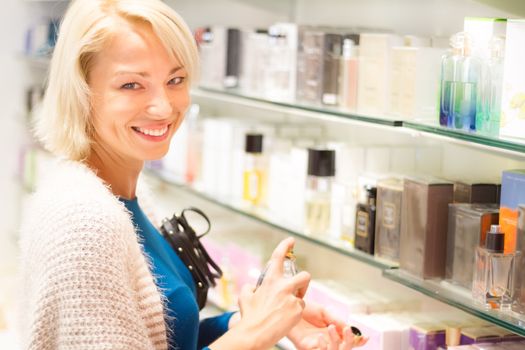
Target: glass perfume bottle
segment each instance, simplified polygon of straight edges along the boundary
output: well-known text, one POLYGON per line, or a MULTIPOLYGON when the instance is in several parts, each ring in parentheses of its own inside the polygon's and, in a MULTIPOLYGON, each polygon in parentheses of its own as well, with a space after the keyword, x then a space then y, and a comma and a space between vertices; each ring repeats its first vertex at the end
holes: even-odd
POLYGON ((510 310, 514 299, 514 277, 516 257, 516 253, 504 253, 504 233, 500 231, 500 225, 491 225, 490 231, 487 233, 485 247, 478 247, 476 251, 475 264, 472 293, 475 300, 483 304, 486 308, 495 309, 510 310))
POLYGON ((478 103, 476 117, 476 130, 484 134, 491 136, 497 136, 499 133, 499 128, 501 108, 503 77, 504 47, 504 37, 494 37, 490 42, 490 50, 491 54, 489 59, 484 63, 481 71, 480 88, 480 93, 478 97, 478 103))
POLYGON ((365 186, 366 194, 366 199, 365 203, 358 203, 356 209, 355 247, 358 249, 373 255, 374 253, 375 221, 376 211, 376 197, 377 191, 376 187, 369 186, 365 186))
POLYGON ((340 92, 340 106, 349 110, 355 110, 357 105, 357 84, 358 64, 357 49, 353 40, 347 38, 343 40, 342 58, 341 61, 340 86, 339 88, 340 92))
MULTIPOLYGON (((290 278, 297 274, 298 270, 296 264, 296 258, 293 251, 288 251, 285 257, 283 264, 283 277, 290 278)), ((267 264, 264 270, 260 274, 256 283, 255 290, 261 285, 270 266, 270 264, 267 264)))
POLYGON ((243 177, 243 199, 252 205, 259 206, 264 204, 266 189, 266 171, 265 160, 263 154, 263 134, 246 134, 245 143, 245 163, 243 177))
POLYGON ((454 83, 457 79, 457 63, 460 58, 463 39, 463 33, 462 32, 455 34, 451 37, 450 42, 451 49, 442 57, 441 68, 441 80, 440 103, 440 116, 439 121, 441 126, 448 127, 452 127, 452 118, 454 87, 454 83))
POLYGON ((457 80, 453 82, 451 87, 453 104, 452 108, 453 126, 456 129, 460 129, 466 131, 476 131, 476 111, 477 103, 478 85, 481 73, 481 64, 479 60, 471 55, 472 44, 472 40, 470 36, 464 33, 458 45, 461 49, 461 55, 457 63, 457 80))
POLYGON ((323 149, 308 149, 308 170, 306 182, 305 207, 305 228, 307 233, 312 234, 329 234, 331 211, 331 197, 332 185, 335 174, 335 151, 323 149))

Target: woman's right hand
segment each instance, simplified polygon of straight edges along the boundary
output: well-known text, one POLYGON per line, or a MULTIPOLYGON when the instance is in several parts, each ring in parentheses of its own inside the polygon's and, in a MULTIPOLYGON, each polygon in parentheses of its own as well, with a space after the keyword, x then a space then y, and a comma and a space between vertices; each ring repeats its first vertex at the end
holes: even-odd
POLYGON ((301 272, 290 278, 283 278, 283 268, 285 257, 288 251, 292 250, 294 245, 294 238, 289 238, 282 241, 273 252, 262 284, 256 289, 252 286, 245 286, 242 291, 239 300, 241 319, 233 330, 243 333, 238 335, 251 339, 250 349, 267 349, 271 347, 287 334, 301 319, 305 304, 302 298, 305 294, 310 280, 310 275, 306 272, 301 272))

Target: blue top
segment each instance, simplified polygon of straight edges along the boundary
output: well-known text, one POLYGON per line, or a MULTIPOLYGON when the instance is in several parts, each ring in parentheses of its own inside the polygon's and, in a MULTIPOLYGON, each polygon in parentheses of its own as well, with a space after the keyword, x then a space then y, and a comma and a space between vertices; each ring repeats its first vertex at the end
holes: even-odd
POLYGON ((196 300, 196 293, 195 284, 190 272, 160 233, 152 224, 139 206, 137 198, 130 200, 120 198, 132 215, 132 221, 136 227, 136 231, 143 245, 144 251, 151 261, 153 274, 156 278, 156 284, 167 299, 167 322, 170 330, 169 337, 169 349, 188 350, 204 349, 228 330, 228 324, 232 313, 225 313, 219 316, 206 319, 199 322, 199 309, 196 300))

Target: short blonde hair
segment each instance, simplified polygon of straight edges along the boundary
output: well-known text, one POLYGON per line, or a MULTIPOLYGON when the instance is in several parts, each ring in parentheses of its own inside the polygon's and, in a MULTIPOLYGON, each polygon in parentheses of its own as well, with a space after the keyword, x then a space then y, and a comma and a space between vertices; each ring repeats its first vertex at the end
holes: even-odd
POLYGON ((62 21, 58 38, 52 59, 46 93, 35 124, 35 135, 43 143, 44 147, 53 153, 74 160, 84 160, 90 153, 93 128, 90 119, 91 106, 88 80, 90 65, 95 54, 101 51, 104 46, 112 36, 119 23, 119 19, 149 24, 170 55, 175 56, 187 71, 189 81, 195 81, 198 73, 198 51, 191 32, 184 20, 171 8, 159 0, 74 0, 68 9, 62 21))

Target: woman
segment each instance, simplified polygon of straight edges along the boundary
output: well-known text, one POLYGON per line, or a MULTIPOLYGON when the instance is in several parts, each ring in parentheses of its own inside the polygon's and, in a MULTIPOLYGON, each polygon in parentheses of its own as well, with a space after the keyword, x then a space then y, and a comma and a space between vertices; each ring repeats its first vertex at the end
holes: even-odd
POLYGON ((304 271, 289 279, 282 278, 285 253, 293 247, 293 239, 284 240, 274 251, 266 278, 259 288, 245 287, 239 300, 240 312, 226 314, 199 322, 194 286, 189 272, 156 230, 156 222, 147 206, 147 196, 139 187, 139 176, 145 161, 164 156, 190 102, 189 87, 196 74, 197 52, 191 33, 181 18, 170 8, 159 0, 78 0, 72 2, 64 18, 52 61, 48 86, 36 130, 37 135, 48 150, 61 158, 39 186, 26 213, 21 239, 23 284, 21 330, 25 349, 198 349, 267 349, 287 334, 300 349, 349 349, 355 344, 350 329, 326 315, 321 307, 306 306, 302 299, 311 277, 304 271))

